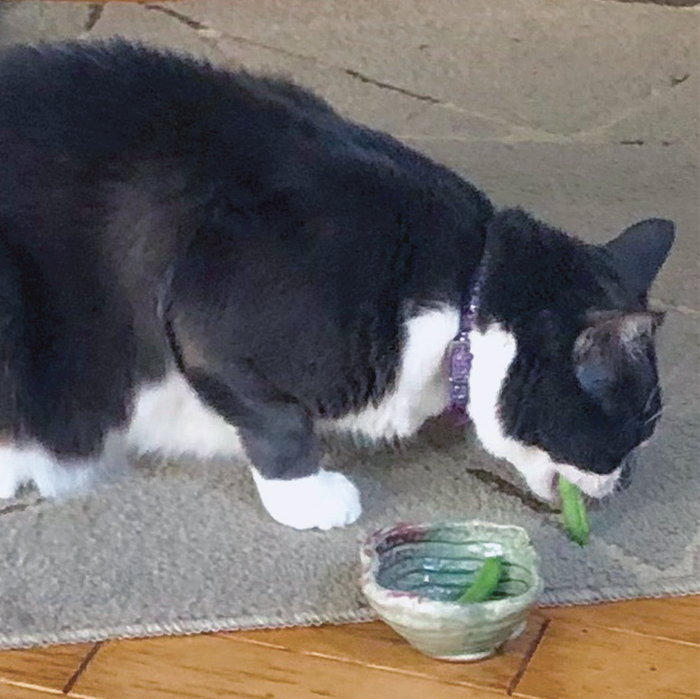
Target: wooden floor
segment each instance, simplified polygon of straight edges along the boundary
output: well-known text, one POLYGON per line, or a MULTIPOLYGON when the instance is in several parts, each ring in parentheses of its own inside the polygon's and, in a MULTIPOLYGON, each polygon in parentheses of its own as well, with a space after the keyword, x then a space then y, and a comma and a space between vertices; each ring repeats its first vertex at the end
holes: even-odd
POLYGON ((378 622, 345 626, 248 632, 122 641, 0 653, 0 699, 45 699, 48 695, 106 699, 172 699, 180 697, 207 699, 226 697, 248 699, 495 699, 508 696, 542 699, 664 699, 700 697, 700 596, 673 599, 636 601, 597 606, 538 610, 532 617, 527 632, 495 658, 477 664, 449 663, 431 660, 412 650, 386 626, 378 622))

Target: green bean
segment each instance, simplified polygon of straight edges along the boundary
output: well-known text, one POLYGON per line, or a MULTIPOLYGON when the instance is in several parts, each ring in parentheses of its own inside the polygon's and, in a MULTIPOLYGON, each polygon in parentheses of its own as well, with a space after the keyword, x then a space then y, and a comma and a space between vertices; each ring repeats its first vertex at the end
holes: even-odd
POLYGON ((584 500, 580 490, 561 475, 559 478, 559 488, 562 505, 562 513, 564 524, 570 539, 582 547, 588 544, 590 535, 590 527, 588 522, 584 500))
POLYGON ((487 601, 493 594, 496 590, 502 574, 503 566, 503 562, 501 556, 494 556, 486 559, 483 565, 477 573, 473 582, 470 586, 457 600, 458 603, 473 603, 487 601))

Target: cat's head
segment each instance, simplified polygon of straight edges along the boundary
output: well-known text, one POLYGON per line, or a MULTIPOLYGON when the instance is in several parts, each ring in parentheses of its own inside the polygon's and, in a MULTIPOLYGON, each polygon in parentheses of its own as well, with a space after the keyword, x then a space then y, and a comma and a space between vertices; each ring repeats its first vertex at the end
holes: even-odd
POLYGON ((488 451, 511 462, 522 473, 532 491, 545 500, 554 500, 557 474, 564 475, 592 497, 604 497, 629 479, 631 458, 636 448, 651 437, 661 410, 654 336, 664 316, 647 308, 647 293, 666 257, 674 239, 674 224, 658 218, 637 223, 605 246, 587 245, 538 222, 519 210, 498 213, 489 226, 486 243, 486 276, 476 330, 472 334, 473 360, 469 408, 479 439, 488 451))

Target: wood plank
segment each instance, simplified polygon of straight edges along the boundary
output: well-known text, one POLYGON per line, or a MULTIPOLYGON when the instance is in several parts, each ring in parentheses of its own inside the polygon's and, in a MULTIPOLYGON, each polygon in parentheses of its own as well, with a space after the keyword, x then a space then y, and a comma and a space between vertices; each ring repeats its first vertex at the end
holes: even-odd
POLYGON ((620 630, 661 638, 700 645, 700 596, 655 599, 646 599, 579 607, 546 608, 541 611, 552 619, 561 619, 567 622, 620 630))
POLYGON ((608 629, 553 619, 515 689, 514 696, 541 699, 595 699, 619 697, 628 697, 636 699, 674 699, 700 697, 700 649, 693 645, 664 640, 608 629))
POLYGON ((458 663, 440 662, 425 656, 410 646, 388 626, 381 622, 375 622, 337 626, 252 631, 223 634, 235 641, 253 643, 309 655, 331 658, 375 668, 381 668, 420 676, 440 681, 505 691, 525 661, 526 656, 537 642, 546 619, 542 614, 536 613, 530 616, 528 627, 521 637, 508 643, 496 657, 477 663, 458 663))
POLYGON ((431 699, 498 699, 504 697, 504 693, 477 687, 473 688, 322 657, 298 653, 273 647, 235 641, 224 634, 189 637, 117 641, 105 645, 78 680, 70 696, 86 695, 102 699, 171 699, 175 697, 197 699, 272 699, 276 697, 287 699, 368 699, 372 698, 431 699))
POLYGON ((0 696, 3 699, 48 699, 63 696, 60 692, 38 687, 34 687, 28 685, 9 683, 0 678, 0 696))
POLYGON ((0 679, 33 685, 60 692, 78 668, 83 660, 90 651, 94 644, 75 644, 25 650, 13 650, 0 652, 0 679))
MULTIPOLYGON (((451 698, 458 687, 463 698, 493 699, 504 696, 504 688, 521 666, 526 671, 516 687, 516 696, 544 699, 627 696, 663 698, 700 696, 700 653, 698 649, 700 597, 692 597, 634 601, 593 606, 543 609, 533 615, 526 635, 508 645, 501 656, 479 664, 456 664, 434 661, 413 650, 388 627, 379 622, 341 626, 245 632, 186 638, 168 638, 107 644, 100 652, 120 648, 116 664, 113 658, 77 683, 72 697, 89 696, 101 699, 120 697, 255 697, 316 698, 330 686, 330 697, 365 699, 374 696, 428 696, 432 699, 451 698), (529 648, 534 648, 546 614, 553 621, 529 665, 523 661, 529 648), (543 685, 532 685, 535 676, 543 685)), ((0 698, 5 699, 37 699, 57 695, 91 649, 91 644, 0 652, 0 698)))

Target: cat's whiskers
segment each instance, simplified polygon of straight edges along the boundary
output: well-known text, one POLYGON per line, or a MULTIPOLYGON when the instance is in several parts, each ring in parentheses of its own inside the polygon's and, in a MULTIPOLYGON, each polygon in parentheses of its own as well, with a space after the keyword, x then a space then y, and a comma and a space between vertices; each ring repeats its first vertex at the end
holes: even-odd
POLYGON ((664 411, 664 408, 662 407, 654 414, 648 418, 646 419, 644 424, 647 425, 650 423, 655 421, 661 417, 664 411))
POLYGON ((653 401, 659 396, 660 392, 660 387, 657 383, 651 390, 645 403, 643 410, 644 413, 649 409, 653 401))

